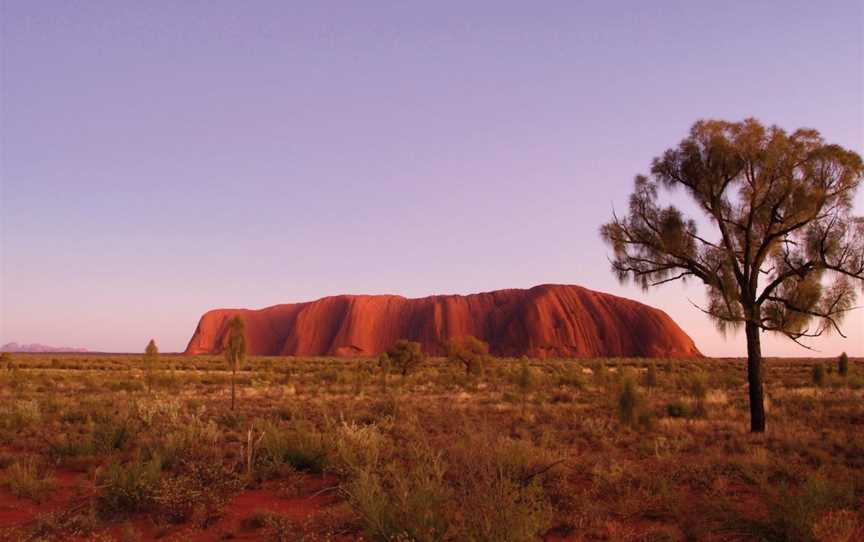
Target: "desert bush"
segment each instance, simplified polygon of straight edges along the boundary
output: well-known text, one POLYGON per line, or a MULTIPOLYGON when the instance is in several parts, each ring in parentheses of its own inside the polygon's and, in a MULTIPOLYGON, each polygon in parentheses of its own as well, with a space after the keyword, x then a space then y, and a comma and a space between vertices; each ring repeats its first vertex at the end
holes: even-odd
POLYGON ((818 542, 854 542, 864 540, 864 521, 854 512, 850 510, 832 510, 825 514, 815 522, 812 529, 814 539, 818 542))
POLYGON ((343 421, 329 431, 335 433, 333 449, 330 459, 330 467, 337 472, 346 475, 362 470, 376 467, 385 455, 387 451, 388 443, 386 438, 375 424, 364 425, 343 421))
POLYGON ((204 528, 211 524, 223 514, 225 505, 233 492, 241 488, 241 482, 238 477, 219 462, 203 461, 184 461, 179 467, 179 474, 171 477, 163 477, 153 492, 151 498, 153 509, 156 515, 171 523, 185 523, 191 521, 197 526, 204 528))
POLYGON ((848 355, 844 351, 838 359, 838 374, 843 377, 848 376, 849 370, 849 362, 848 355))
POLYGON ((407 376, 410 372, 417 368, 425 359, 420 343, 402 339, 400 339, 386 352, 390 361, 401 373, 403 377, 407 376))
POLYGON ((666 412, 667 416, 674 418, 682 418, 690 416, 690 409, 687 404, 686 404, 681 401, 674 401, 666 405, 666 412))
POLYGON ((618 416, 622 423, 632 426, 636 425, 639 420, 640 410, 644 402, 642 397, 638 390, 635 382, 633 378, 628 376, 622 380, 617 400, 617 406, 618 416))
POLYGON ((387 378, 390 371, 392 367, 392 362, 389 355, 385 352, 380 355, 378 359, 378 366, 380 371, 381 377, 381 381, 382 389, 386 391, 387 385, 387 378))
POLYGON ((811 373, 811 377, 813 384, 819 387, 824 386, 826 378, 825 373, 825 367, 820 363, 816 363, 812 368, 811 373))
POLYGON ((592 369, 592 374, 595 384, 599 386, 605 386, 608 380, 609 372, 606 363, 604 359, 599 359, 594 362, 592 369))
POLYGON ((15 462, 8 467, 2 481, 13 495, 38 501, 54 488, 54 479, 44 463, 31 456, 15 462))
POLYGON ((460 364, 464 367, 467 375, 478 375, 482 373, 489 357, 489 345, 485 342, 470 335, 459 338, 454 338, 448 341, 446 345, 446 353, 449 361, 460 364))
POLYGON ((136 433, 136 428, 134 422, 128 417, 124 418, 104 417, 96 417, 93 435, 93 444, 97 451, 104 453, 122 449, 128 443, 133 439, 136 433))
POLYGON ((651 389, 656 388, 658 383, 656 362, 652 361, 648 366, 644 378, 643 383, 645 387, 651 389))
POLYGON ((118 461, 111 462, 102 472, 99 477, 99 485, 100 489, 96 501, 97 508, 101 515, 108 517, 129 514, 142 511, 152 506, 153 498, 161 478, 162 466, 161 458, 156 455, 145 461, 139 456, 129 463, 123 464, 118 461))
POLYGON ((518 390, 521 398, 522 413, 524 414, 528 395, 534 387, 536 378, 529 364, 528 358, 523 356, 520 360, 519 370, 517 375, 516 384, 518 390))
POLYGON ((581 389, 585 386, 584 378, 581 372, 581 367, 572 363, 567 363, 557 369, 555 376, 555 383, 559 386, 564 386, 576 389, 581 389))
POLYGON ((552 526, 553 510, 549 499, 544 490, 544 483, 559 462, 545 449, 538 447, 526 440, 503 438, 488 434, 482 435, 466 436, 452 454, 451 476, 457 481, 456 508, 463 513, 453 517, 458 529, 457 537, 469 540, 534 541, 552 526))
POLYGON ((856 506, 854 486, 848 481, 840 482, 831 480, 818 476, 812 476, 797 490, 782 489, 773 493, 770 530, 784 540, 814 540, 814 528, 819 520, 831 512, 856 506))
POLYGON ((363 531, 372 540, 409 540, 424 542, 446 540, 450 521, 447 515, 447 508, 452 498, 452 492, 445 479, 446 465, 441 454, 424 445, 413 444, 406 451, 407 457, 405 461, 392 461, 378 468, 368 467, 357 470, 345 485, 344 491, 349 502, 362 518, 363 531))
POLYGON ((222 451, 219 445, 221 434, 214 420, 205 421, 196 416, 192 416, 184 422, 168 429, 153 447, 151 454, 160 457, 164 468, 171 468, 184 461, 198 460, 203 461, 211 461, 217 459, 222 451))
POLYGON ((261 441, 256 462, 256 469, 265 478, 273 476, 288 469, 294 469, 316 473, 322 472, 327 464, 328 454, 332 448, 332 443, 324 433, 318 429, 310 422, 301 418, 294 418, 286 423, 281 424, 273 422, 266 423, 261 429, 264 435, 261 441))

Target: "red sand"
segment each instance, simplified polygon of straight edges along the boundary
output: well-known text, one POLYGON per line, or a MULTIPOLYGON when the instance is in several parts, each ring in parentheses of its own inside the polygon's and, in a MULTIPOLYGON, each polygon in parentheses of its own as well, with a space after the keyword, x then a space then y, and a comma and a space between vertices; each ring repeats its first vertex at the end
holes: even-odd
POLYGON ((185 353, 189 355, 221 353, 226 337, 227 322, 232 315, 240 314, 245 318, 250 355, 338 356, 378 355, 402 337, 420 342, 428 355, 441 355, 448 338, 473 335, 489 343, 493 354, 505 356, 560 357, 691 357, 701 355, 690 337, 663 311, 631 300, 570 285, 541 285, 526 290, 512 289, 469 295, 443 295, 412 299, 391 295, 342 295, 323 298, 312 302, 277 305, 260 310, 238 309, 216 309, 203 315, 185 353))

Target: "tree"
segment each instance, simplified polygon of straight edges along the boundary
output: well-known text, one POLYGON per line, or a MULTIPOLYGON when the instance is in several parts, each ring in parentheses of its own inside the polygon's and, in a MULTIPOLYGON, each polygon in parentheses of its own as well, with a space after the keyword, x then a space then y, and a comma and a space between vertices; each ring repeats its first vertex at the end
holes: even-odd
POLYGON ((389 373, 391 369, 391 361, 389 355, 385 352, 380 355, 378 359, 378 365, 381 372, 381 378, 382 390, 387 390, 387 378, 389 373))
POLYGON ((847 353, 843 352, 838 359, 838 374, 843 377, 848 376, 849 370, 849 361, 847 353))
POLYGON ((698 308, 710 316, 721 331, 744 326, 748 355, 747 367, 752 432, 765 431, 760 333, 777 332, 801 344, 801 340, 835 331, 843 335, 839 325, 845 313, 853 307, 856 282, 864 279, 864 219, 852 216, 853 196, 864 175, 861 157, 852 151, 825 142, 816 130, 800 129, 790 134, 776 126, 766 127, 752 118, 742 122, 700 121, 693 125, 687 138, 653 161, 650 178, 637 175, 626 218, 615 217, 601 228, 601 236, 613 249, 612 269, 622 283, 631 278, 644 289, 680 279, 698 279, 707 287, 707 306, 698 308), (672 205, 663 207, 657 200, 660 189, 682 188, 706 218, 713 235, 699 233, 696 221, 672 205))
POLYGON ((534 383, 534 376, 529 363, 529 359, 524 355, 520 360, 520 365, 519 372, 517 375, 516 383, 521 395, 521 411, 523 418, 525 414, 527 396, 533 387, 534 383))
POLYGON ((477 374, 481 372, 489 357, 489 345, 483 341, 472 336, 466 336, 459 338, 453 338, 448 341, 446 345, 446 350, 448 359, 453 362, 460 363, 465 367, 466 375, 477 374))
POLYGON ((152 385, 155 367, 158 360, 159 352, 154 340, 152 338, 146 346, 144 357, 145 379, 148 387, 148 391, 152 391, 152 385))
POLYGON ((420 343, 403 339, 399 339, 387 352, 388 357, 391 363, 401 371, 403 378, 411 371, 425 360, 420 343))
POLYGON ((245 361, 247 347, 247 343, 245 333, 245 322, 241 316, 236 315, 230 319, 228 326, 228 340, 224 351, 225 357, 232 371, 231 384, 231 410, 235 410, 235 384, 237 367, 245 361))

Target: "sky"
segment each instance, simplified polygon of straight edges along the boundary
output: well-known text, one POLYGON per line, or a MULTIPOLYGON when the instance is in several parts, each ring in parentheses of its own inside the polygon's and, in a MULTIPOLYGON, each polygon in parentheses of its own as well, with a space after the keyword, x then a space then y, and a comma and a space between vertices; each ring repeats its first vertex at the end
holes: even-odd
MULTIPOLYGON (((152 336, 164 352, 184 350, 202 312, 215 307, 261 307, 343 293, 394 293, 410 297, 567 283, 633 298, 665 310, 709 356, 746 356, 743 333, 724 336, 690 303, 705 299, 702 285, 673 283, 648 292, 617 282, 609 268, 610 249, 599 240, 598 227, 626 207, 634 175, 648 172, 652 158, 678 143, 698 118, 740 120, 751 116, 787 129, 816 128, 830 141, 864 154, 864 15, 861 1, 486 2, 60 1, 0 0, 0 342, 34 342, 104 351, 141 351, 152 336)), ((846 339, 835 335, 810 342, 819 355, 864 355, 864 309, 846 317, 846 339)), ((814 356, 783 337, 763 336, 763 353, 772 356, 814 356)), ((855 198, 855 214, 864 215, 864 189, 855 198)))

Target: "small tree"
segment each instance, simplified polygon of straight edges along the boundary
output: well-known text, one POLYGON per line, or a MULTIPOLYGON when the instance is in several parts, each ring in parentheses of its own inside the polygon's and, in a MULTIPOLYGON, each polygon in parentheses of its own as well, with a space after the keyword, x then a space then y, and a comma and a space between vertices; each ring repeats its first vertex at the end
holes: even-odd
POLYGON ((840 376, 844 377, 848 376, 849 370, 849 362, 848 355, 844 351, 840 356, 838 360, 838 372, 840 376))
POLYGON ((529 363, 527 356, 523 356, 520 360, 520 367, 517 379, 517 386, 519 390, 521 398, 521 408, 522 414, 524 417, 526 406, 527 396, 533 387, 534 383, 534 376, 529 363))
POLYGON ((228 326, 228 338, 224 353, 227 362, 232 371, 231 382, 231 410, 235 410, 235 400, 236 396, 235 391, 236 372, 239 365, 245 361, 247 346, 245 331, 245 322, 241 316, 236 315, 230 319, 228 326))
POLYGON ((624 376, 621 381, 621 387, 618 397, 618 415, 620 420, 627 425, 635 425, 638 418, 638 410, 642 402, 642 398, 638 391, 636 384, 633 378, 629 376, 624 376))
POLYGON ((803 128, 790 134, 776 126, 766 127, 752 118, 742 122, 700 121, 694 124, 688 136, 677 146, 666 151, 652 163, 651 177, 637 175, 626 218, 615 217, 601 228, 602 237, 613 249, 612 269, 622 282, 632 278, 644 289, 679 279, 696 279, 705 284, 708 294, 707 307, 701 308, 722 330, 743 327, 746 335, 751 432, 763 432, 766 426, 762 377, 761 332, 777 332, 797 342, 832 331, 840 332, 839 321, 854 306, 856 284, 864 280, 864 219, 852 215, 854 195, 864 175, 864 163, 857 153, 824 141, 817 131, 803 128), (673 206, 664 206, 657 200, 661 189, 682 189, 704 215, 713 235, 698 232, 697 223, 673 206))
POLYGON ((0 368, 8 370, 12 369, 12 355, 8 352, 2 352, 0 355, 0 368))
POLYGON ((381 372, 381 380, 382 390, 386 391, 387 387, 387 381, 389 373, 391 369, 392 365, 389 355, 385 352, 380 355, 378 359, 378 365, 381 372))
POLYGON ((813 383, 818 387, 822 387, 825 383, 825 367, 820 363, 816 363, 812 368, 811 374, 813 383))
POLYGON ((489 345, 483 341, 472 336, 466 336, 464 337, 451 339, 447 342, 446 349, 448 359, 452 362, 462 364, 466 371, 466 375, 477 374, 481 374, 489 356, 489 345))
POLYGON ((648 366, 645 376, 644 380, 644 384, 646 388, 652 389, 656 387, 658 383, 658 380, 656 363, 653 360, 648 366))
POLYGON ((420 342, 415 342, 403 339, 399 339, 387 352, 389 359, 400 371, 403 377, 405 377, 425 360, 420 342))
POLYGON ((152 385, 154 378, 154 373, 155 367, 158 361, 159 352, 154 340, 152 338, 146 346, 143 361, 144 361, 145 379, 148 389, 148 391, 152 392, 152 385))

